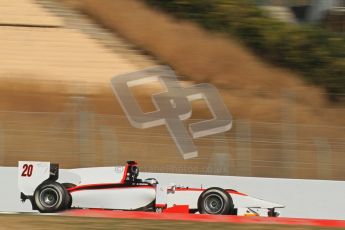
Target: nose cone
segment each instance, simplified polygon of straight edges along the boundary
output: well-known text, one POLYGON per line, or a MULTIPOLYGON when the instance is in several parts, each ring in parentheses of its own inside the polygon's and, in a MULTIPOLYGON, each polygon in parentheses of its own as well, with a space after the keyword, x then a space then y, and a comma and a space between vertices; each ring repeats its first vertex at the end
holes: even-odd
POLYGON ((264 200, 249 196, 244 196, 232 194, 232 198, 234 202, 236 208, 263 208, 267 209, 272 208, 284 208, 285 206, 281 204, 275 203, 268 201, 264 200))
POLYGON ((253 198, 252 198, 254 202, 255 200, 256 205, 254 204, 253 204, 254 206, 252 207, 259 207, 257 206, 258 204, 260 208, 284 208, 285 206, 281 204, 275 203, 268 201, 262 200, 257 198, 253 198))

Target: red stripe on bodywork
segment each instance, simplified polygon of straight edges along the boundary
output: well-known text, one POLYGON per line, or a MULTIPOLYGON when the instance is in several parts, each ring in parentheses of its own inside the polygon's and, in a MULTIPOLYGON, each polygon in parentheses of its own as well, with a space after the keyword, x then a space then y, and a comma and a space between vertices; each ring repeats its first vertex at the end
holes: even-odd
MULTIPOLYGON (((204 191, 207 189, 199 188, 176 188, 175 191, 204 191)), ((227 192, 231 194, 234 194, 244 196, 248 196, 247 194, 241 193, 235 190, 231 189, 226 189, 227 192)))
POLYGON ((197 188, 176 188, 175 191, 203 191, 207 189, 197 188))
POLYGON ((126 185, 118 183, 114 183, 114 184, 109 183, 107 184, 97 184, 83 185, 74 187, 67 189, 70 193, 73 192, 87 190, 106 189, 120 189, 137 188, 148 188, 155 189, 154 187, 147 185, 126 185), (108 186, 110 187, 107 187, 108 186))
POLYGON ((235 190, 229 189, 226 190, 226 191, 231 194, 234 194, 244 196, 249 196, 247 194, 241 193, 235 190))
POLYGON ((91 189, 96 187, 105 186, 114 186, 119 184, 118 182, 117 184, 111 183, 106 183, 104 184, 91 184, 83 185, 72 187, 67 189, 67 191, 72 192, 78 190, 87 189, 91 189))

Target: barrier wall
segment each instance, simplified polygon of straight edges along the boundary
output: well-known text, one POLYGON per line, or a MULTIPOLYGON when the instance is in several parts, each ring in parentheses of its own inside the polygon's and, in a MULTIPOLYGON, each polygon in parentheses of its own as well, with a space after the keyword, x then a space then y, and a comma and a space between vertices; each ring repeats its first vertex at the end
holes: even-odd
MULTIPOLYGON (((162 184, 176 183, 178 185, 201 187, 217 186, 235 189, 241 192, 266 200, 286 205, 286 208, 281 210, 281 217, 288 217, 324 219, 336 219, 345 220, 345 201, 344 197, 345 191, 345 182, 341 181, 308 180, 286 179, 264 178, 245 177, 223 176, 194 175, 178 174, 152 173, 146 173, 142 172, 139 178, 146 178, 155 177, 162 184)), ((7 212, 31 212, 31 206, 29 202, 21 203, 17 186, 17 168, 13 167, 0 167, 0 182, 1 186, 0 195, 0 211, 7 212)), ((109 166, 96 169, 99 173, 99 178, 102 179, 104 174, 112 170, 109 166)), ((77 169, 78 172, 83 173, 83 169, 77 169)))

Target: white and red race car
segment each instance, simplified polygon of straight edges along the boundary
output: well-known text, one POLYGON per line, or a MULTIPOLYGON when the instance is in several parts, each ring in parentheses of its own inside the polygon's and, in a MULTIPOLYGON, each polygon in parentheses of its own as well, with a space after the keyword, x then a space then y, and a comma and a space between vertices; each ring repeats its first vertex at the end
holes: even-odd
POLYGON ((31 202, 33 210, 37 210, 44 213, 52 213, 74 208, 80 208, 84 209, 91 208, 117 210, 148 211, 157 212, 179 212, 224 215, 241 215, 270 216, 275 217, 279 215, 275 208, 282 208, 285 206, 252 197, 231 189, 225 189, 217 187, 203 188, 193 188, 181 186, 176 186, 175 184, 163 185, 159 184, 157 180, 153 178, 143 180, 138 179, 139 169, 136 162, 129 160, 125 166, 107 168, 59 169, 59 165, 46 162, 20 161, 18 167, 18 184, 22 201, 29 199, 31 202))

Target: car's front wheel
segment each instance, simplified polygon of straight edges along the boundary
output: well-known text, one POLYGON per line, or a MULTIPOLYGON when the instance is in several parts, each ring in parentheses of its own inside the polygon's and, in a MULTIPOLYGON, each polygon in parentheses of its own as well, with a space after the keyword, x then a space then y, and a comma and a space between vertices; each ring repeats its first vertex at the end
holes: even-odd
POLYGON ((43 213, 52 213, 64 210, 69 207, 68 206, 69 202, 70 204, 70 196, 64 186, 56 182, 46 182, 37 187, 36 191, 35 189, 34 198, 35 205, 38 210, 43 213))
POLYGON ((227 215, 232 213, 234 208, 233 202, 231 197, 230 194, 223 189, 214 187, 215 188, 210 188, 202 192, 198 200, 198 207, 199 213, 204 214, 223 215, 227 215))

